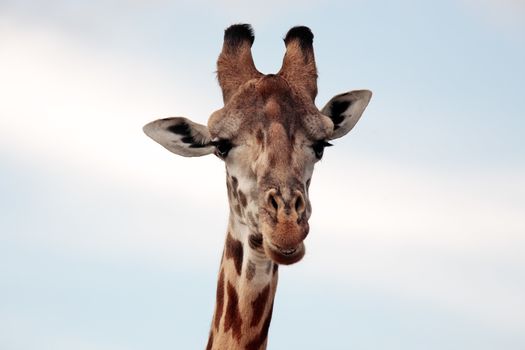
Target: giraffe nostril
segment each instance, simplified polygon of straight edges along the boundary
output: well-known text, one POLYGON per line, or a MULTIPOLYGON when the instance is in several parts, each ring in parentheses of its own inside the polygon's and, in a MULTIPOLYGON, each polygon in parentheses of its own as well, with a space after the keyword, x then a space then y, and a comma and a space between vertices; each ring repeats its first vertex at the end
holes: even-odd
POLYGON ((295 209, 298 213, 301 206, 301 199, 298 197, 295 202, 295 209))
POLYGON ((270 195, 270 203, 275 210, 279 209, 278 208, 278 204, 273 195, 270 195))
POLYGON ((304 199, 301 193, 298 192, 296 197, 295 204, 295 209, 297 213, 299 216, 303 213, 305 208, 305 204, 304 199))
POLYGON ((266 195, 266 205, 269 210, 273 210, 274 214, 276 214, 278 210, 279 206, 279 204, 277 196, 277 191, 274 189, 272 189, 268 191, 266 195))

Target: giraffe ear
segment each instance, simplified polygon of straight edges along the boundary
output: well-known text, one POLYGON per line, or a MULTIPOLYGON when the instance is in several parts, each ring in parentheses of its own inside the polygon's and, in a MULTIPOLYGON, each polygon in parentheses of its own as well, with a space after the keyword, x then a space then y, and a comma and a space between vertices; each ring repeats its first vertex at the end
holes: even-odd
POLYGON ((333 133, 330 137, 330 139, 334 139, 339 138, 345 135, 353 128, 360 118, 363 112, 367 106, 372 96, 372 92, 368 90, 356 90, 353 91, 337 95, 330 100, 321 111, 325 115, 329 117, 334 122, 334 129, 333 133))
POLYGON ((211 144, 211 136, 206 126, 195 123, 186 118, 180 117, 173 117, 171 118, 159 119, 145 125, 143 128, 144 133, 158 143, 170 151, 176 154, 187 157, 196 157, 214 153, 216 147, 211 144))

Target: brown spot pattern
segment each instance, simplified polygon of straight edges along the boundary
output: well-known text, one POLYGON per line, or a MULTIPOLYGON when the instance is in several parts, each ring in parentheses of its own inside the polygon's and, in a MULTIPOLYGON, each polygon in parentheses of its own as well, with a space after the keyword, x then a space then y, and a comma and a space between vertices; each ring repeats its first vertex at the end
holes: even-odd
POLYGON ((211 350, 213 345, 213 332, 210 332, 209 338, 208 341, 206 348, 206 350, 211 350))
POLYGON ((260 350, 260 349, 266 340, 268 335, 268 332, 272 316, 273 308, 273 301, 272 304, 270 308, 270 310, 265 320, 262 328, 260 333, 251 341, 247 344, 246 349, 247 350, 260 350))
POLYGON ((272 262, 270 261, 268 261, 266 269, 266 274, 270 274, 272 266, 272 262))
POLYGON ((277 273, 278 269, 278 264, 274 263, 273 270, 273 275, 275 275, 277 273))
POLYGON ((251 248, 255 250, 256 250, 261 248, 263 243, 263 238, 262 234, 250 234, 250 235, 248 238, 248 243, 250 247, 251 248))
POLYGON ((241 242, 237 240, 233 239, 230 233, 228 233, 226 243, 226 258, 232 258, 234 263, 235 268, 239 276, 241 275, 242 266, 243 260, 243 246, 241 242))
POLYGON ((275 168, 277 163, 277 158, 275 156, 271 155, 267 158, 269 158, 269 168, 275 168))
POLYGON ((241 209, 240 205, 238 204, 237 203, 234 207, 235 212, 238 216, 242 216, 241 209))
POLYGON ((224 270, 221 270, 217 287, 216 296, 216 304, 215 317, 214 321, 215 327, 217 330, 219 328, 220 320, 223 312, 224 300, 224 270))
POLYGON ((256 138, 259 144, 261 144, 263 147, 264 149, 264 134, 262 130, 260 129, 258 129, 256 133, 256 138))
POLYGON ((234 176, 231 177, 233 191, 235 192, 237 190, 238 186, 238 179, 234 176))
POLYGON ((229 200, 232 201, 232 191, 230 183, 230 181, 226 181, 227 188, 227 192, 229 200))
POLYGON ((239 190, 238 193, 238 197, 241 204, 244 208, 247 206, 247 199, 245 195, 242 191, 239 190))
POLYGON ((246 277, 248 280, 252 280, 255 275, 256 271, 256 265, 252 261, 248 261, 246 277))
POLYGON ((252 303, 253 314, 250 326, 253 327, 258 325, 262 317, 268 301, 270 289, 270 285, 268 284, 259 294, 256 298, 252 303))
POLYGON ((241 336, 241 330, 242 320, 239 309, 239 304, 238 295, 235 289, 229 281, 227 285, 227 290, 228 300, 226 310, 224 325, 224 332, 228 332, 232 328, 232 336, 238 340, 240 340, 241 336))

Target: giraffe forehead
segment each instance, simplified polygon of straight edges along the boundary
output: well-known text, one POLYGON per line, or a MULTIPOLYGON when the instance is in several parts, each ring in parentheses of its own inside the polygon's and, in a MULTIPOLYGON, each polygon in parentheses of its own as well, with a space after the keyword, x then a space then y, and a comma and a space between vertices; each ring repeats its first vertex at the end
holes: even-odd
POLYGON ((275 149, 279 149, 282 151, 287 150, 287 149, 291 142, 293 142, 294 137, 290 137, 291 134, 287 127, 282 122, 274 121, 269 124, 267 129, 267 133, 266 142, 267 145, 272 145, 275 149))
POLYGON ((269 101, 259 111, 252 114, 246 114, 239 122, 239 126, 232 135, 231 139, 241 144, 247 142, 261 145, 265 147, 283 147, 291 145, 297 140, 301 139, 302 135, 306 134, 304 129, 300 121, 296 115, 283 112, 283 107, 274 101, 269 101))
POLYGON ((319 114, 318 110, 312 102, 304 99, 281 77, 271 74, 258 79, 250 80, 240 87, 225 107, 212 115, 208 124, 212 136, 227 138, 234 138, 238 135, 242 138, 254 133, 259 129, 268 129, 272 122, 278 121, 283 125, 289 134, 303 128, 302 121, 305 116, 319 114))
POLYGON ((279 104, 274 100, 276 99, 269 99, 266 103, 264 107, 264 113, 268 119, 273 120, 278 118, 281 114, 281 108, 279 104))

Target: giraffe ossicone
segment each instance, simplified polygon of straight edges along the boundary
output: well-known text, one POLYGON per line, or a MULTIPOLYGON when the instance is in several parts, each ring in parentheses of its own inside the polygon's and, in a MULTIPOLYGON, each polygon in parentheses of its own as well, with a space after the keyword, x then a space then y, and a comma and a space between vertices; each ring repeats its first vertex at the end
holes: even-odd
POLYGON ((317 89, 317 74, 313 46, 313 34, 308 27, 293 27, 285 37, 286 51, 281 69, 275 74, 263 74, 256 69, 251 52, 254 37, 251 25, 240 24, 231 26, 225 30, 223 47, 217 62, 217 72, 225 106, 211 115, 206 126, 182 117, 159 119, 144 126, 144 133, 173 153, 187 157, 194 157, 214 154, 225 162, 230 215, 217 287, 215 309, 206 349, 224 350, 231 349, 261 350, 266 348, 278 276, 278 265, 297 263, 305 254, 304 240, 309 232, 308 220, 312 212, 308 192, 315 163, 320 160, 329 141, 346 135, 358 121, 370 100, 372 93, 367 90, 358 90, 336 95, 320 111, 315 104, 317 89))

